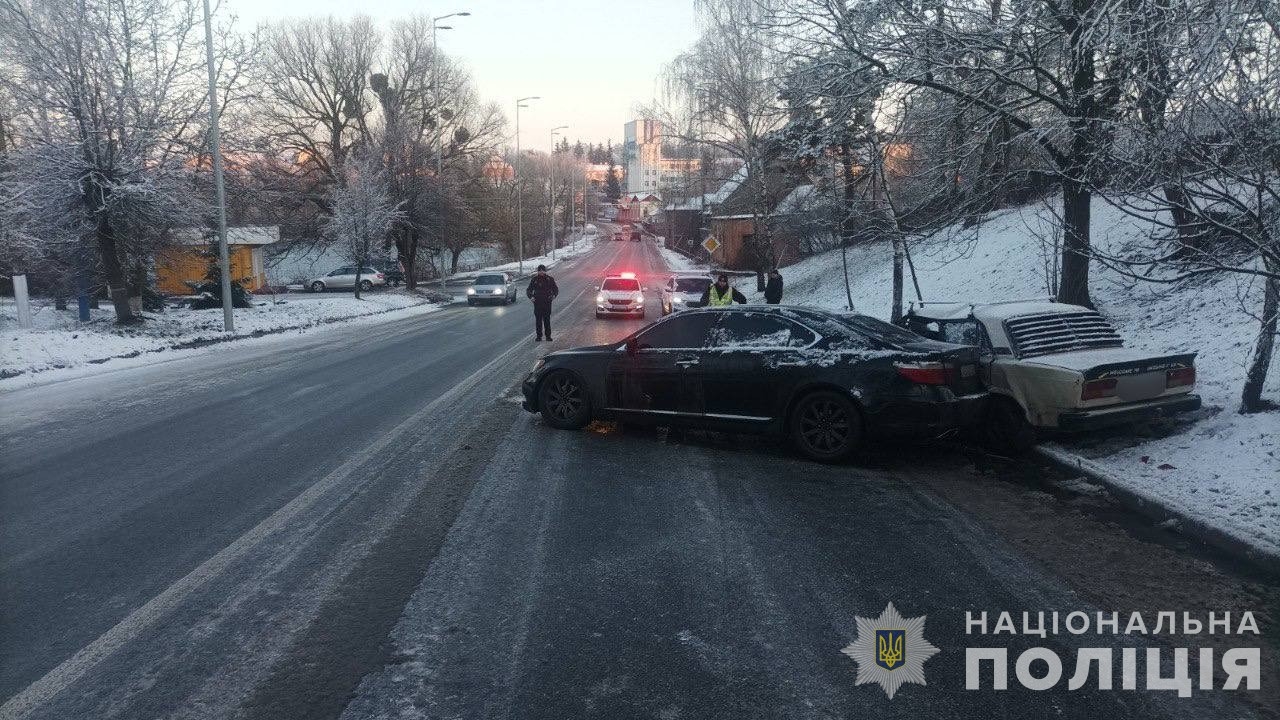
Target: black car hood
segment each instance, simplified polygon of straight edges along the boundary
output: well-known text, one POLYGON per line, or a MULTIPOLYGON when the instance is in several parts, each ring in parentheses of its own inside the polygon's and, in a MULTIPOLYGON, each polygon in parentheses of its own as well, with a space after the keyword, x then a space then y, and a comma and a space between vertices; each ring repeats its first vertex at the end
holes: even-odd
POLYGON ((573 355, 590 354, 614 352, 624 343, 620 340, 612 343, 593 346, 586 346, 556 351, 549 353, 544 357, 549 360, 558 357, 573 355))

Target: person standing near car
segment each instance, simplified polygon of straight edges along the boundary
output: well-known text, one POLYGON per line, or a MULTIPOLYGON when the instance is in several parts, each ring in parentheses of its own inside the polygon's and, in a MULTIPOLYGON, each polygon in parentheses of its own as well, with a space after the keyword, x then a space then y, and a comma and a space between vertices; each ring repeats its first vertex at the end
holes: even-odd
POLYGON ((745 304, 747 299, 738 291, 730 285, 727 274, 721 273, 717 278, 716 282, 708 286, 700 300, 703 307, 729 306, 734 303, 745 304))
POLYGON ((550 321, 552 302, 558 295, 558 287, 555 281, 546 271, 546 265, 538 265, 535 274, 531 279, 526 290, 526 295, 533 302, 535 320, 536 336, 536 341, 543 341, 544 334, 547 341, 552 341, 550 321))
POLYGON ((783 293, 783 278, 776 267, 770 271, 764 293, 764 297, 767 304, 780 304, 783 293))

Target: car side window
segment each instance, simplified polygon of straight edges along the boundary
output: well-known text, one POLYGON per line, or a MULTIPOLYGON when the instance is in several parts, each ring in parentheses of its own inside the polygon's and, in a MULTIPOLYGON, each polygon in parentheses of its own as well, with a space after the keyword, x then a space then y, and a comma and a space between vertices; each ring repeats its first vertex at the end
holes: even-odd
POLYGON ((765 313, 735 312, 725 314, 716 327, 712 330, 710 347, 714 348, 755 347, 783 348, 808 346, 816 340, 816 336, 809 330, 786 319, 765 313))
POLYGON ((711 331, 717 319, 712 313, 678 313, 642 332, 636 339, 639 349, 698 349, 707 347, 711 331))
POLYGON ((952 343, 966 345, 977 346, 981 344, 982 336, 977 321, 972 319, 942 323, 942 335, 939 339, 952 343))
POLYGON ((328 276, 338 276, 350 274, 353 274, 353 268, 339 268, 332 271, 328 276))

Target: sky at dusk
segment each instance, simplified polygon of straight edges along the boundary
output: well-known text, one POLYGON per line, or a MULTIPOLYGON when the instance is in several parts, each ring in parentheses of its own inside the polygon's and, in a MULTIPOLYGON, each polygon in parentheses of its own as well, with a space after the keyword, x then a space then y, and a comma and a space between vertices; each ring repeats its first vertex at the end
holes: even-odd
POLYGON ((382 23, 417 14, 436 16, 467 10, 473 15, 445 20, 454 29, 440 32, 439 41, 443 52, 462 59, 472 72, 481 95, 500 104, 513 122, 515 98, 534 94, 543 98, 521 112, 522 145, 541 150, 550 147, 550 128, 569 124, 568 138, 594 142, 621 141, 623 123, 633 118, 635 107, 653 100, 662 66, 694 41, 696 36, 693 0, 653 0, 631 3, 578 0, 460 0, 441 3, 396 0, 223 0, 224 11, 238 15, 243 26, 290 17, 365 14, 382 23))

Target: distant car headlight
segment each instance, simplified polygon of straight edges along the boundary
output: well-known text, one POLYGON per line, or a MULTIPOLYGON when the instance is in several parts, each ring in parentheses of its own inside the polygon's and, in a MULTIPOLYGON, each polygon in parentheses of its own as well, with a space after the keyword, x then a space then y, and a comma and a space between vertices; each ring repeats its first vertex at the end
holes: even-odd
POLYGON ((605 302, 605 298, 602 294, 598 294, 596 297, 596 301, 598 304, 603 303, 605 302))
POLYGON ((470 287, 466 289, 466 294, 470 295, 474 295, 476 292, 474 288, 470 287))
POLYGON ((494 288, 491 294, 498 295, 504 294, 502 288, 494 288))
POLYGON ((683 297, 679 296, 673 296, 672 301, 676 304, 682 304, 685 302, 683 297))

